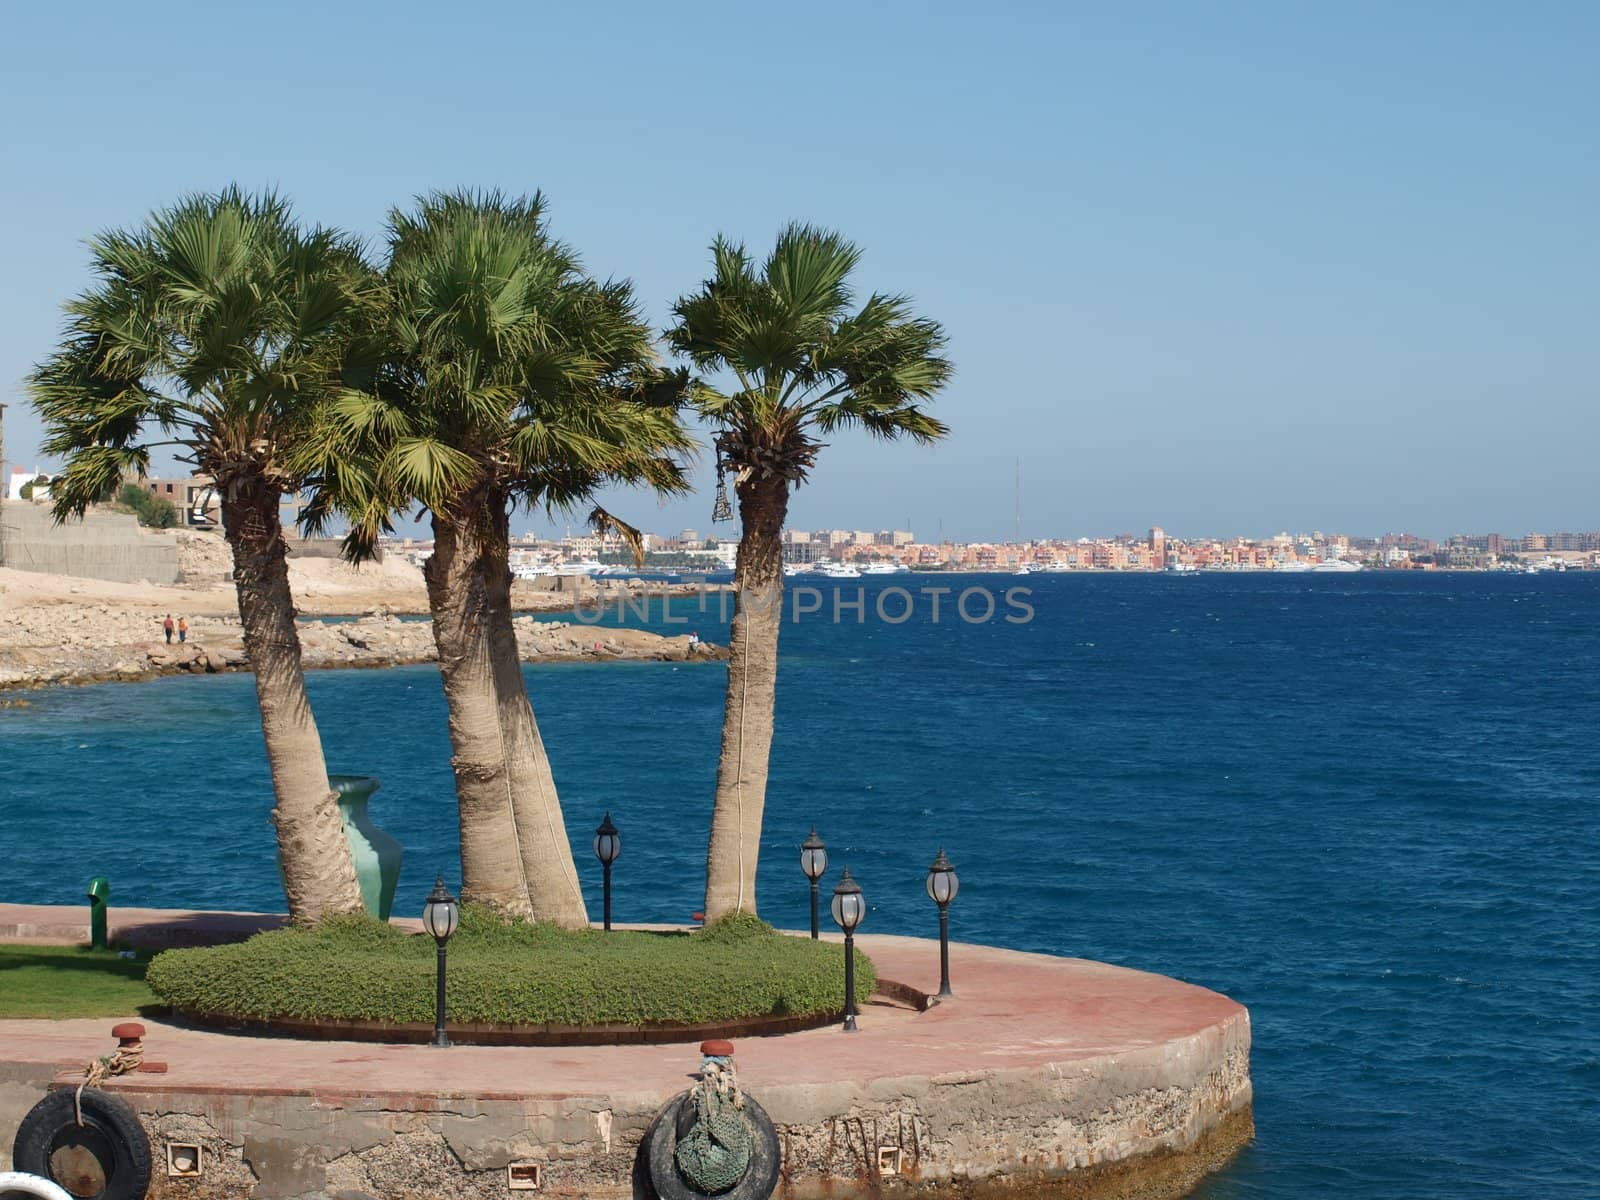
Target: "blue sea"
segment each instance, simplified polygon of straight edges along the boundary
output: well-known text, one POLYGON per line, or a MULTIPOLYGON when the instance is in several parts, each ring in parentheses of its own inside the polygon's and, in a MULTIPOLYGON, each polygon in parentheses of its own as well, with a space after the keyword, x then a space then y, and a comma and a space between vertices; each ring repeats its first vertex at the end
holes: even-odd
MULTIPOLYGON (((813 824, 866 890, 869 931, 933 934, 937 917, 921 886, 927 863, 944 846, 961 872, 952 930, 962 939, 1105 960, 1184 978, 1237 997, 1253 1013, 1257 1138, 1232 1167, 1203 1185, 1202 1197, 1593 1198, 1600 1109, 1600 575, 1365 574, 1357 575, 1066 575, 866 578, 820 589, 821 610, 785 623, 778 723, 759 883, 762 915, 787 927, 807 921, 797 846, 813 824), (947 593, 935 622, 924 587, 991 589, 998 602, 989 621, 963 620, 947 593), (1031 620, 1000 594, 1022 586, 1031 620)), ((266 770, 249 676, 236 674, 30 693, 31 707, 0 710, 0 898, 77 903, 91 874, 111 876, 114 904, 279 909, 266 770)), ((699 906, 725 675, 716 663, 531 666, 526 678, 555 766, 580 865, 598 904, 599 873, 587 841, 607 809, 623 833, 614 894, 619 919, 683 921, 699 906)), ((458 876, 446 717, 434 668, 314 673, 310 686, 332 770, 382 776, 371 812, 408 848, 399 906, 418 910, 436 872, 458 876)), ((718 641, 727 635, 715 599, 652 608, 645 623, 718 641)))

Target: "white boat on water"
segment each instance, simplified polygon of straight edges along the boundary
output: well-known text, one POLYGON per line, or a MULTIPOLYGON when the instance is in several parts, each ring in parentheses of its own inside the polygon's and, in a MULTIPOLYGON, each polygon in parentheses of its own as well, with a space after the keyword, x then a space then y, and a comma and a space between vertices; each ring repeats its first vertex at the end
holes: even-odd
POLYGON ((888 575, 902 573, 908 570, 903 564, 876 562, 867 565, 860 570, 863 575, 888 575))
POLYGON ((1358 572, 1364 569, 1363 564, 1341 559, 1331 559, 1318 563, 1310 569, 1316 573, 1347 573, 1358 572))
POLYGON ((1198 574, 1198 569, 1194 564, 1190 563, 1177 562, 1170 565, 1166 568, 1168 572, 1174 574, 1189 575, 1198 574))
POLYGON ((784 577, 791 577, 808 573, 810 568, 809 564, 797 563, 788 563, 783 565, 782 569, 784 577))
POLYGON ((1280 563, 1275 569, 1281 573, 1305 573, 1314 569, 1314 564, 1308 561, 1294 560, 1280 563))
POLYGON ((597 576, 607 571, 605 565, 594 559, 585 559, 557 564, 553 573, 566 576, 577 575, 597 576))
POLYGON ((556 573, 553 567, 545 563, 519 563, 512 566, 512 573, 515 578, 532 581, 536 579, 553 577, 556 573))
POLYGON ((824 576, 830 578, 860 578, 862 573, 859 569, 852 564, 844 563, 828 563, 818 564, 818 571, 824 576))
POLYGON ((1013 573, 1015 575, 1031 575, 1034 569, 1029 565, 1025 563, 1018 566, 1013 573))

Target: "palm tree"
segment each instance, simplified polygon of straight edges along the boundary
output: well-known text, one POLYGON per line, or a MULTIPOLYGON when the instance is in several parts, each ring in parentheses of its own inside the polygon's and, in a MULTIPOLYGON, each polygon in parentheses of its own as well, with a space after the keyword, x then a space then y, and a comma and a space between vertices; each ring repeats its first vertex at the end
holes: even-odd
POLYGON ((782 590, 781 534, 792 489, 802 483, 822 446, 813 435, 855 425, 886 439, 907 436, 926 444, 944 436, 947 428, 918 405, 945 386, 952 367, 939 353, 947 341, 939 323, 914 316, 906 297, 874 294, 855 309, 849 279, 861 252, 834 232, 792 223, 759 269, 743 247, 719 237, 712 246, 713 274, 698 292, 679 299, 668 344, 698 370, 732 376, 727 395, 697 390, 694 405, 718 431, 719 518, 728 507, 720 484, 724 471, 733 471, 742 532, 736 562, 736 596, 716 794, 707 856, 706 920, 739 910, 755 912, 755 881, 772 739, 782 590))
POLYGON ((169 445, 216 482, 234 571, 244 642, 252 666, 276 801, 273 817, 290 915, 301 924, 362 908, 359 886, 305 687, 280 523, 280 499, 298 491, 304 480, 287 467, 287 452, 304 428, 320 387, 333 378, 334 356, 352 319, 363 269, 358 246, 339 233, 299 227, 285 202, 272 194, 248 195, 235 187, 215 195, 195 195, 151 216, 142 228, 100 235, 89 242, 96 283, 67 305, 68 326, 60 348, 29 375, 30 396, 46 427, 46 452, 66 457, 65 470, 52 486, 56 519, 81 516, 91 504, 109 498, 127 475, 146 472, 152 445, 169 445))
MULTIPOLYGON (((665 493, 685 486, 675 457, 693 446, 677 414, 688 378, 661 371, 628 283, 598 283, 584 276, 574 252, 548 236, 541 199, 455 193, 426 196, 412 213, 391 214, 383 317, 345 394, 330 408, 321 462, 326 482, 309 515, 318 523, 340 513, 351 520, 351 556, 365 555, 394 512, 416 502, 431 515, 435 546, 424 571, 450 723, 459 814, 464 897, 515 914, 577 927, 587 916, 552 773, 524 683, 512 622, 509 520, 516 506, 564 509, 591 502, 596 489, 609 482, 643 483, 665 493)), ((615 520, 597 508, 601 524, 615 520)))

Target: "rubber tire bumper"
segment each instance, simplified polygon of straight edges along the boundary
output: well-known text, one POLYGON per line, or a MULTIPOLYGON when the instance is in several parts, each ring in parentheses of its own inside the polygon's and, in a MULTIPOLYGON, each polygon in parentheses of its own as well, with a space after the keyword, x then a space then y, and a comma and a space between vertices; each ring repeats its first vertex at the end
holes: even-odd
MULTIPOLYGON (((152 1179, 151 1143, 132 1107, 119 1097, 96 1089, 84 1089, 81 1099, 84 1125, 99 1134, 109 1147, 111 1162, 101 1158, 106 1184, 91 1200, 144 1200, 152 1179)), ((16 1133, 12 1154, 15 1169, 56 1182, 49 1165, 53 1144, 61 1133, 78 1127, 74 1101, 75 1089, 69 1088, 49 1093, 25 1115, 16 1133)))
POLYGON ((693 1190, 679 1173, 675 1160, 679 1124, 693 1116, 682 1111, 691 1093, 685 1091, 672 1099, 655 1119, 647 1135, 649 1142, 647 1158, 650 1179, 660 1200, 767 1200, 777 1188, 782 1164, 778 1138, 771 1120, 760 1104, 747 1094, 744 1098, 744 1114, 751 1127, 752 1143, 750 1158, 745 1174, 735 1186, 714 1196, 693 1190))
POLYGON ((0 1200, 73 1200, 70 1194, 50 1180, 32 1174, 8 1171, 0 1173, 0 1200))

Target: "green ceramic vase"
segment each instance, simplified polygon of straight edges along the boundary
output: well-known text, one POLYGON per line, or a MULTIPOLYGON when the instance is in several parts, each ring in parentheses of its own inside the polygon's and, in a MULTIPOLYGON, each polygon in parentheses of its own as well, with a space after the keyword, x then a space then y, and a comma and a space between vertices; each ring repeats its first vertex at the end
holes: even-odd
POLYGON ((364 903, 368 913, 386 922, 390 917, 403 858, 403 848, 399 842, 374 824, 368 811, 368 802, 381 783, 376 777, 361 775, 329 775, 330 786, 338 793, 344 831, 350 846, 364 903))

